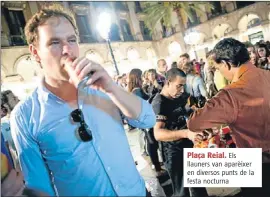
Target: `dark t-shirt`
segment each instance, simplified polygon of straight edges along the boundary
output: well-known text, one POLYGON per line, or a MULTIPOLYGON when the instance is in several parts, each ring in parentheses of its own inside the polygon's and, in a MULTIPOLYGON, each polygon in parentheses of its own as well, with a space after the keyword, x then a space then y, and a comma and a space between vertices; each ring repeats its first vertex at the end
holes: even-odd
MULTIPOLYGON (((187 102, 187 96, 188 95, 184 94, 180 97, 176 99, 172 100, 158 93, 154 98, 152 102, 153 109, 156 115, 156 121, 159 122, 165 122, 165 129, 172 130, 172 131, 184 129, 187 129, 186 123, 186 119, 189 115, 189 114, 185 108, 185 106, 187 102)), ((193 146, 193 142, 188 139, 184 138, 176 141, 166 142, 162 142, 162 144, 163 150, 165 155, 170 155, 177 154, 177 152, 182 151, 184 147, 185 148, 192 148, 193 146)))

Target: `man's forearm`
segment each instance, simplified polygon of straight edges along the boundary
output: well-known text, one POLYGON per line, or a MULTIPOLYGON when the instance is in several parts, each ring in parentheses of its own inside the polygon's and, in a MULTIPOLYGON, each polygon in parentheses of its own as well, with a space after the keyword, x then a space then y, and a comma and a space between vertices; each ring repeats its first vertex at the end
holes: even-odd
POLYGON ((121 88, 116 85, 115 86, 110 94, 109 92, 108 95, 110 98, 121 111, 127 118, 136 119, 138 118, 141 113, 142 107, 141 100, 136 96, 128 92, 122 88, 121 88))
POLYGON ((157 129, 153 131, 155 132, 154 133, 156 140, 161 141, 162 141, 166 142, 179 140, 184 138, 188 138, 188 131, 190 130, 186 129, 173 131, 165 129, 157 129))
POLYGON ((192 113, 187 122, 187 125, 188 129, 194 132, 198 132, 202 131, 206 129, 217 127, 224 124, 228 125, 235 121, 235 120, 237 116, 237 111, 238 107, 231 96, 228 91, 222 90, 218 93, 218 94, 207 102, 203 108, 199 109, 198 109, 192 113))

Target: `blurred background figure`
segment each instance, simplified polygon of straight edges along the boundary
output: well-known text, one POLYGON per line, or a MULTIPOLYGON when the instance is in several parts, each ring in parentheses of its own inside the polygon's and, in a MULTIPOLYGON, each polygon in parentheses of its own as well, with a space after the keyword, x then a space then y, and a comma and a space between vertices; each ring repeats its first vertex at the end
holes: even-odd
POLYGON ((125 88, 127 87, 127 74, 124 73, 122 76, 121 85, 124 89, 125 88))
POLYGON ((257 67, 258 67, 258 57, 256 53, 256 51, 254 45, 251 44, 253 43, 247 42, 244 43, 248 51, 250 59, 250 62, 257 67))
POLYGON ((266 70, 270 70, 270 52, 266 45, 267 44, 261 43, 263 44, 258 44, 257 47, 256 54, 257 52, 258 60, 258 67, 266 70))
POLYGON ((211 56, 211 52, 213 51, 211 51, 206 54, 207 60, 204 67, 204 79, 206 87, 207 93, 208 91, 209 98, 211 98, 215 95, 216 95, 218 91, 215 84, 214 79, 215 68, 214 67, 214 62, 211 56))
POLYGON ((143 89, 145 93, 150 97, 148 98, 151 98, 157 94, 157 93, 161 91, 162 87, 162 84, 159 84, 157 78, 158 80, 158 75, 155 69, 149 69, 147 72, 148 84, 143 86, 143 89))
POLYGON ((127 78, 127 79, 128 92, 130 92, 144 99, 144 100, 148 100, 149 97, 145 93, 142 88, 142 71, 139 69, 132 69, 129 74, 127 78))
POLYGON ((1 132, 1 195, 2 197, 11 196, 20 196, 35 197, 48 196, 47 194, 28 188, 25 187, 23 174, 22 173, 20 169, 15 169, 15 167, 10 154, 9 150, 6 145, 7 144, 4 139, 4 138, 1 132))
POLYGON ((159 61, 158 59, 157 66, 157 80, 159 84, 163 84, 161 85, 163 86, 165 82, 166 74, 168 67, 167 63, 166 63, 165 59, 160 59, 159 61))
POLYGON ((190 58, 189 54, 185 53, 181 55, 180 55, 178 63, 178 67, 180 70, 182 66, 187 63, 190 62, 190 58))
POLYGON ((22 172, 20 171, 16 171, 10 153, 3 136, 1 132, 1 196, 21 196, 25 186, 24 185, 22 172))
MULTIPOLYGON (((132 69, 129 74, 127 78, 127 88, 128 92, 132 93, 145 100, 149 100, 149 96, 143 91, 142 86, 142 71, 139 69, 132 69)), ((145 140, 145 135, 144 130, 139 130, 140 134, 139 135, 139 141, 141 154, 146 154, 145 140)), ((129 125, 129 131, 133 130, 136 128, 129 125)))
POLYGON ((204 82, 200 75, 195 72, 194 69, 192 62, 188 62, 182 66, 182 70, 186 73, 186 79, 185 92, 189 94, 192 101, 190 102, 193 103, 197 106, 195 107, 203 107, 204 103, 205 103, 208 96, 204 82))
POLYGON ((6 91, 1 92, 1 114, 3 114, 3 116, 1 119, 1 132, 3 135, 4 140, 7 146, 7 147, 11 153, 15 166, 19 165, 18 164, 18 160, 15 145, 11 135, 10 124, 10 115, 15 106, 18 104, 19 100, 17 96, 11 91, 10 90, 6 90, 6 91))
POLYGON ((173 62, 171 65, 171 68, 177 68, 177 62, 173 62))
POLYGON ((142 75, 142 82, 143 86, 145 86, 149 84, 148 74, 148 70, 145 70, 142 75))

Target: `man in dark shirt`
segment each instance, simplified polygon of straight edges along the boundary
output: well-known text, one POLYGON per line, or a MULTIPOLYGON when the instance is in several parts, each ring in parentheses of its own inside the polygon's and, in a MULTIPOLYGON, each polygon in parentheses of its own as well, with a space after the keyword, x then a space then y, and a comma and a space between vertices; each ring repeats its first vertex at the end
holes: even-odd
MULTIPOLYGON (((187 101, 187 97, 184 93, 184 86, 186 82, 186 77, 185 73, 181 70, 177 68, 171 68, 167 73, 165 84, 161 92, 156 95, 152 102, 153 109, 156 115, 156 123, 154 127, 154 133, 156 140, 161 141, 163 157, 166 169, 171 177, 173 188, 174 196, 190 196, 189 188, 184 188, 183 182, 183 152, 184 148, 192 148, 194 139, 198 133, 194 133, 188 130, 186 124, 186 118, 190 115, 186 107, 187 101)), ((193 197, 203 197, 208 196, 205 188, 190 188, 193 197)))

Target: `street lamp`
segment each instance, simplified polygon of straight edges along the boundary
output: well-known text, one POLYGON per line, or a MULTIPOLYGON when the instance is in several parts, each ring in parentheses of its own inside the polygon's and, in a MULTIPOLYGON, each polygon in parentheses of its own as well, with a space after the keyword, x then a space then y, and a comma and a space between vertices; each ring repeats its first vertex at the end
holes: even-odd
POLYGON ((119 75, 119 71, 117 65, 113 52, 110 41, 109 35, 111 27, 111 17, 109 13, 105 12, 104 12, 100 14, 99 17, 97 25, 97 29, 99 32, 102 38, 106 40, 108 44, 110 52, 111 55, 114 63, 115 68, 117 75, 119 75))

